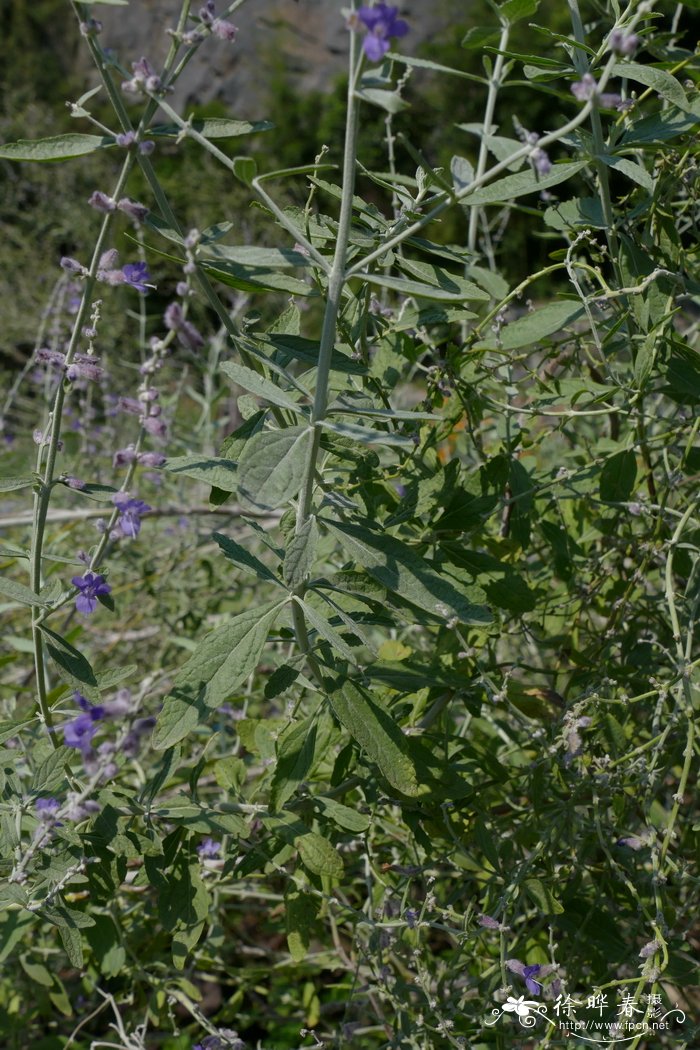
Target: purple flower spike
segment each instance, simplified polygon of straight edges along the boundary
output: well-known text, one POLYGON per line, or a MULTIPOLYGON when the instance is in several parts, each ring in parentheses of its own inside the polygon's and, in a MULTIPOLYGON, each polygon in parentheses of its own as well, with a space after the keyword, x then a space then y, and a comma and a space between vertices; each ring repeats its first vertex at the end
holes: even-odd
POLYGON ((82 577, 74 576, 71 581, 80 592, 76 599, 76 609, 85 615, 89 615, 95 610, 98 597, 111 593, 111 588, 105 581, 104 576, 88 571, 82 577))
POLYGON ((51 819, 60 808, 60 802, 54 797, 49 798, 40 798, 36 800, 35 805, 36 810, 42 819, 51 819))
POLYGON ((217 858, 221 850, 221 844, 209 837, 202 840, 204 841, 197 846, 197 851, 201 859, 210 859, 217 858))
POLYGON ((138 291, 144 293, 148 292, 149 283, 151 279, 146 263, 140 262, 133 264, 126 264, 123 268, 124 282, 130 285, 138 291))
POLYGON ((91 704, 82 694, 76 692, 74 698, 82 713, 63 727, 64 742, 67 746, 77 748, 85 755, 90 752, 92 739, 98 728, 93 724, 106 716, 106 710, 104 706, 91 704))
POLYGON ((381 2, 372 7, 362 6, 357 13, 357 17, 367 31, 363 41, 363 48, 367 57, 372 61, 379 62, 390 49, 389 39, 403 37, 410 31, 407 23, 398 17, 398 8, 381 2))

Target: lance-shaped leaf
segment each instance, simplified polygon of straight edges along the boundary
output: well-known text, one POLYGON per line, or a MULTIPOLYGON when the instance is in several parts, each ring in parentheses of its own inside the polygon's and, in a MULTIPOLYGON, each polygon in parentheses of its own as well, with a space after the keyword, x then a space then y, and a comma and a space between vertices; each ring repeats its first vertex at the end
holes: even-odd
POLYGON ((237 482, 236 475, 236 464, 228 458, 200 456, 183 456, 168 458, 162 468, 169 472, 198 480, 227 492, 235 491, 237 482))
POLYGON ((313 440, 313 430, 308 427, 290 427, 283 430, 267 431, 254 435, 246 445, 239 461, 238 470, 238 491, 240 502, 254 510, 272 510, 281 507, 298 493, 302 485, 313 440))
POLYGON ((88 134, 70 133, 37 140, 21 140, 0 146, 0 159, 19 161, 45 162, 60 161, 85 155, 114 144, 114 140, 107 137, 88 134))
POLYGON ((270 380, 251 369, 233 362, 227 362, 221 365, 221 371, 236 384, 251 393, 263 399, 279 406, 299 413, 300 409, 296 396, 292 392, 283 390, 270 380))
POLYGON ((11 579, 0 577, 0 595, 10 598, 11 600, 25 605, 36 606, 46 606, 48 603, 45 599, 36 594, 29 588, 11 579))
POLYGON ((280 581, 268 567, 254 555, 231 538, 215 532, 213 536, 225 557, 240 569, 257 578, 281 586, 280 581))
POLYGON ((284 580, 291 589, 295 589, 303 584, 311 571, 315 556, 319 533, 316 517, 312 515, 292 537, 286 550, 283 568, 284 580))
POLYGON ((416 796, 419 792, 419 784, 415 766, 409 754, 406 739, 389 712, 374 699, 347 680, 340 688, 329 695, 330 705, 337 718, 361 747, 367 756, 379 769, 386 780, 403 795, 416 796))
POLYGON ((92 667, 84 655, 63 638, 42 624, 41 630, 45 640, 47 649, 52 659, 56 663, 60 678, 91 701, 98 702, 100 698, 99 684, 92 667))
POLYGON ((561 183, 569 179, 585 166, 585 161, 555 164, 547 175, 541 176, 532 170, 525 170, 516 174, 507 176, 464 196, 463 200, 466 205, 482 205, 511 200, 532 193, 538 193, 542 190, 561 183))
POLYGON ((438 574, 425 559, 396 538, 360 526, 323 519, 324 524, 335 534, 348 552, 370 575, 390 590, 434 616, 442 618, 456 617, 464 624, 483 624, 491 622, 492 617, 487 607, 473 603, 465 592, 453 582, 438 574))
POLYGON ((196 651, 176 677, 172 691, 166 698, 154 731, 153 744, 158 749, 169 747, 181 740, 206 714, 206 709, 220 706, 237 687, 255 670, 273 622, 284 602, 272 602, 246 611, 206 636, 196 651))
MULTIPOLYGON (((236 137, 271 130, 275 126, 272 122, 265 120, 253 122, 220 118, 205 118, 192 121, 190 125, 198 134, 208 139, 216 139, 236 137)), ((183 131, 178 124, 164 124, 156 125, 149 129, 148 136, 159 136, 176 137, 183 131)))
POLYGON ((302 609, 305 617, 318 634, 328 642, 337 653, 352 663, 356 663, 357 659, 350 648, 328 621, 324 615, 318 612, 295 595, 295 600, 302 609))
POLYGON ((299 784, 305 780, 313 765, 317 738, 316 716, 312 715, 290 729, 279 738, 276 745, 277 761, 273 776, 270 794, 270 812, 277 812, 293 794, 299 784))

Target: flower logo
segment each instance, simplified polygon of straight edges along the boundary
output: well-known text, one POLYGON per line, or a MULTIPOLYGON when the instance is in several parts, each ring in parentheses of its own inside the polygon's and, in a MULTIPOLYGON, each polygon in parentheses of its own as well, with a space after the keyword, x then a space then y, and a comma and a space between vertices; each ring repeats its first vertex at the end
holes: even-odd
POLYGON ((532 1001, 527 1001, 523 995, 516 999, 509 995, 502 1008, 504 1012, 514 1013, 521 1017, 527 1017, 530 1013, 532 1008, 537 1008, 539 1004, 532 1001))

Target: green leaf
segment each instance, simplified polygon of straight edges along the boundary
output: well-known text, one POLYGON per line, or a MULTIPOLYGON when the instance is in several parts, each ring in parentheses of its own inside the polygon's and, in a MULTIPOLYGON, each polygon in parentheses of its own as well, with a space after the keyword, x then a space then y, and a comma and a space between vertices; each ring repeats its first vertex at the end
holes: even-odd
POLYGON ((29 932, 29 928, 37 921, 37 917, 33 914, 20 911, 5 911, 0 920, 0 963, 4 962, 10 955, 17 944, 24 939, 29 932))
POLYGON ((420 788, 415 767, 409 753, 405 737, 389 712, 381 706, 377 697, 372 697, 347 680, 341 687, 330 694, 328 698, 332 709, 339 721, 363 750, 371 761, 375 763, 389 784, 404 795, 415 796, 419 793, 420 788))
POLYGON ((280 586, 280 581, 270 569, 254 555, 231 538, 215 532, 213 536, 225 557, 240 569, 257 578, 280 586))
POLYGON ((654 180, 647 170, 639 164, 625 158, 617 156, 612 156, 608 154, 600 154, 598 159, 615 170, 620 172, 651 194, 654 190, 654 180))
POLYGON ((290 886, 285 894, 286 930, 288 947, 293 962, 298 963, 302 962, 307 955, 313 930, 314 923, 319 913, 321 902, 318 897, 290 886))
POLYGON ((567 201, 559 202, 547 208, 544 214, 544 220, 547 225, 558 230, 565 231, 573 227, 592 227, 604 229, 607 225, 603 215, 602 206, 599 198, 587 197, 585 198, 575 198, 567 201))
POLYGON ((240 156, 233 159, 233 175, 246 185, 250 185, 257 174, 257 163, 252 157, 240 156))
POLYGON ((286 549, 283 567, 283 579, 290 589, 295 589, 303 585, 309 574, 314 562, 319 535, 316 517, 312 515, 292 537, 286 549))
POLYGON ((0 492, 7 492, 21 489, 35 484, 37 480, 33 475, 23 475, 17 476, 0 478, 0 492))
POLYGON ((275 813, 279 811, 293 794, 300 783, 304 781, 313 766, 317 736, 316 716, 312 715, 282 734, 276 742, 277 763, 274 770, 270 792, 270 812, 275 813))
POLYGON ((25 954, 21 954, 19 958, 20 964, 23 970, 33 983, 43 987, 53 987, 53 976, 43 964, 29 960, 25 954))
POLYGON ((396 92, 374 88, 365 88, 356 92, 356 97, 380 108, 391 114, 397 113, 407 108, 408 104, 396 92))
POLYGON ((586 161, 555 163, 548 175, 540 176, 530 169, 500 179, 469 194, 462 198, 463 202, 471 207, 501 202, 506 202, 531 193, 536 193, 568 180, 586 165, 586 161))
MULTIPOLYGON (((371 447, 377 445, 406 447, 413 446, 414 442, 410 436, 388 430, 384 431, 348 422, 339 422, 327 419, 322 419, 319 424, 324 428, 341 436, 371 447)), ((439 423, 439 416, 434 416, 433 420, 439 423)))
MULTIPOLYGON (((197 133, 208 139, 218 139, 235 137, 272 130, 275 126, 271 121, 263 120, 254 122, 235 120, 224 118, 205 118, 191 121, 191 126, 197 133)), ((149 136, 161 136, 176 137, 183 131, 178 124, 163 124, 154 126, 148 130, 149 136)))
POLYGON ((26 605, 46 607, 49 603, 36 594, 26 586, 6 578, 0 577, 0 593, 15 602, 26 605))
MULTIPOLYGON (((456 76, 483 84, 484 78, 468 72, 441 64, 433 61, 398 53, 390 52, 386 57, 409 67, 424 68, 432 71, 456 76)), ((496 33, 496 40, 498 37, 498 33, 496 33)))
POLYGON ((447 302, 462 302, 466 300, 479 300, 484 301, 489 299, 489 295, 473 283, 455 275, 449 275, 450 279, 444 281, 442 286, 411 280, 405 278, 388 276, 382 273, 363 273, 352 275, 360 278, 367 283, 390 289, 404 296, 413 296, 417 298, 447 302))
POLYGON ((557 901, 548 887, 540 879, 527 879, 524 883, 524 888, 541 914, 548 915, 562 914, 564 910, 563 906, 557 901))
POLYGON ((338 852, 327 839, 316 833, 310 832, 294 838, 294 844, 299 852, 300 858, 305 867, 314 874, 328 876, 332 878, 342 878, 344 871, 343 860, 338 852))
POLYGON ((369 815, 359 812, 332 799, 321 796, 315 796, 313 802, 315 811, 331 821, 344 830, 359 834, 366 832, 372 824, 369 815))
POLYGON ((86 134, 71 133, 37 140, 22 140, 0 146, 0 159, 19 161, 46 162, 59 161, 89 154, 103 148, 114 145, 114 140, 108 137, 86 134))
POLYGON ((491 622, 491 615, 486 607, 473 604, 455 585, 438 574, 429 562, 399 540, 386 534, 374 532, 361 526, 331 521, 324 518, 323 523, 335 534, 346 549, 361 566, 382 585, 436 617, 445 618, 457 617, 464 624, 482 624, 491 622))
POLYGON ((689 110, 689 103, 684 90, 680 82, 668 72, 653 67, 649 65, 644 65, 634 62, 620 62, 613 65, 612 74, 619 77, 628 78, 651 88, 681 110, 689 110))
POLYGON ((60 677, 74 689, 93 702, 99 701, 100 697, 99 684, 92 667, 86 657, 60 636, 42 624, 40 628, 45 639, 47 650, 53 661, 57 664, 60 677))
POLYGON ((90 928, 86 933, 86 938, 98 964, 101 973, 106 977, 116 977, 121 973, 126 961, 126 953, 120 942, 119 933, 115 924, 110 916, 95 913, 95 926, 90 928))
POLYGON ((298 426, 255 434, 246 444, 238 464, 238 490, 239 500, 247 509, 260 510, 273 510, 282 506, 299 493, 302 486, 313 441, 313 432, 311 428, 298 426))
POLYGON ((221 371, 235 383, 256 396, 284 408, 289 409, 298 414, 301 410, 297 398, 292 392, 283 390, 270 380, 249 368, 232 362, 227 362, 221 365, 221 371))
MULTIPOLYGON (((312 367, 317 367, 319 360, 319 342, 291 334, 272 334, 259 341, 263 345, 268 344, 272 351, 276 351, 287 358, 297 360, 312 367)), ((366 372, 365 366, 360 362, 354 360, 341 352, 337 348, 332 351, 331 362, 331 370, 345 374, 362 375, 366 372)))
POLYGON ((170 473, 181 475, 206 483, 228 492, 235 492, 237 484, 236 464, 229 459, 217 457, 189 456, 168 458, 162 468, 170 473))
POLYGON ((526 314, 501 328, 498 341, 493 335, 476 343, 474 348, 478 350, 500 348, 508 350, 529 346, 561 330, 576 320, 585 312, 580 300, 575 300, 557 300, 526 314))
POLYGON ((635 453, 631 450, 625 450, 612 455, 604 464, 600 478, 600 499, 606 502, 616 502, 628 500, 634 490, 637 473, 637 466, 635 453))
POLYGON ((59 929, 59 934, 67 955, 72 965, 79 970, 83 968, 84 964, 84 960, 81 936, 78 929, 68 926, 61 926, 59 929))
POLYGON ((295 600, 302 609, 304 616, 319 635, 327 641, 337 653, 353 664, 357 663, 357 659, 352 650, 328 621, 324 615, 319 613, 300 598, 295 595, 295 600))
POLYGON ((499 8, 499 14, 511 25, 520 20, 536 13, 539 6, 539 0, 506 0, 499 8))
POLYGON ((266 641, 269 630, 284 602, 270 602, 240 614, 205 637, 194 654, 177 675, 171 692, 166 698, 154 731, 153 746, 158 749, 169 747, 181 740, 202 718, 204 708, 219 707, 244 680, 255 670, 266 641))
MULTIPOLYGON (((251 245, 240 245, 228 246, 215 244, 201 249, 197 257, 207 261, 233 263, 247 268, 252 275, 258 270, 268 271, 293 268, 305 268, 310 266, 310 261, 307 256, 296 250, 287 248, 270 248, 251 245)), ((178 243, 182 243, 181 238, 177 237, 178 243)))
POLYGON ((68 762, 75 753, 74 749, 62 745, 54 750, 41 762, 33 776, 31 784, 31 793, 38 794, 55 791, 66 781, 68 762))

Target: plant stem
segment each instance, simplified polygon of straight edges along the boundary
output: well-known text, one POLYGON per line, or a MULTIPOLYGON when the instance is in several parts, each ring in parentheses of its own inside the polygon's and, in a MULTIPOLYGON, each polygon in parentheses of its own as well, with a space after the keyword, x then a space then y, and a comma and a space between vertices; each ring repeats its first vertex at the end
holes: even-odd
MULTIPOLYGON (((475 174, 478 179, 485 173, 488 156, 488 138, 492 132, 492 125, 496 102, 502 79, 503 69, 505 62, 505 55, 501 53, 497 56, 489 83, 488 92, 484 114, 479 152, 475 174)), ((468 246, 470 253, 475 252, 480 211, 477 206, 470 209, 468 236, 468 246)), ((507 46, 511 26, 506 22, 502 27, 498 48, 500 52, 504 52, 507 46)))

